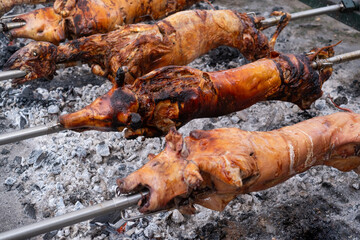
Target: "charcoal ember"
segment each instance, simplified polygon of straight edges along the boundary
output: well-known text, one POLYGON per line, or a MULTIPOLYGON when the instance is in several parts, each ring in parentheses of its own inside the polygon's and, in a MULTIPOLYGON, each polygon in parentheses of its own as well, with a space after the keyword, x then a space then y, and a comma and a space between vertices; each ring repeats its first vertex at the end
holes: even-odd
POLYGON ((48 156, 47 152, 45 152, 41 150, 34 150, 31 154, 31 155, 28 161, 28 162, 30 166, 32 162, 35 169, 42 167, 44 161, 47 157, 48 156))
POLYGON ((18 115, 17 122, 17 124, 20 129, 24 129, 24 128, 28 123, 28 121, 26 117, 21 113, 18 115))
POLYGON ((156 223, 151 222, 145 229, 144 231, 144 235, 148 238, 159 238, 161 236, 160 233, 161 231, 156 223))
POLYGON ((334 103, 339 106, 345 104, 349 103, 348 102, 348 99, 344 96, 340 96, 342 97, 338 97, 334 99, 334 103))
MULTIPOLYGON (((14 54, 18 49, 19 51, 20 47, 15 45, 16 46, 7 46, 7 44, 0 44, 0 68, 1 70, 3 66, 13 53, 14 54)), ((7 42, 7 41, 4 36, 4 35, 0 33, 0 42, 2 43, 7 42)))
POLYGON ((36 219, 36 211, 34 207, 34 204, 27 203, 26 205, 25 203, 24 212, 27 216, 28 216, 33 219, 36 219))
POLYGON ((284 8, 280 6, 276 6, 272 8, 273 13, 275 11, 283 11, 284 9, 284 8))
POLYGON ((50 169, 50 173, 54 175, 59 175, 62 171, 62 167, 59 165, 54 165, 56 166, 52 166, 50 169))
POLYGON ((7 177, 4 183, 4 184, 7 190, 10 191, 13 185, 15 184, 16 180, 16 179, 12 177, 7 177))
POLYGON ((205 238, 205 237, 210 239, 219 240, 224 238, 225 237, 225 233, 220 229, 218 227, 211 223, 208 223, 199 230, 199 237, 201 238, 205 238))
POLYGON ((0 167, 4 167, 7 166, 8 162, 8 157, 3 157, 5 158, 1 158, 0 161, 0 167))
POLYGON ((237 58, 241 55, 239 50, 237 49, 226 46, 221 46, 218 48, 214 49, 209 52, 210 59, 209 66, 215 67, 218 63, 223 64, 224 62, 228 63, 232 60, 237 58))
POLYGON ((172 221, 176 223, 180 223, 184 221, 185 219, 183 215, 177 210, 175 210, 172 212, 171 219, 172 221))
POLYGON ((24 88, 23 89, 21 93, 18 97, 19 98, 24 98, 28 100, 33 100, 34 96, 34 93, 32 89, 30 88, 32 87, 27 86, 24 88))
POLYGON ((205 124, 203 128, 203 130, 210 130, 215 128, 215 126, 211 123, 207 123, 209 124, 205 124))
POLYGON ((10 162, 9 167, 13 169, 13 168, 20 167, 23 159, 21 159, 23 158, 19 156, 15 156, 15 157, 11 163, 10 162))
POLYGON ((353 189, 354 188, 355 190, 359 190, 360 188, 360 183, 356 182, 358 183, 354 183, 351 185, 353 189))
POLYGON ((8 149, 4 148, 1 150, 1 154, 4 155, 6 155, 10 153, 10 151, 8 149))
POLYGON ((104 143, 106 142, 103 142, 99 143, 96 147, 96 151, 98 155, 105 157, 105 156, 109 156, 110 154, 110 150, 108 144, 104 143))
POLYGON ((58 231, 59 230, 56 230, 49 232, 43 235, 43 240, 50 240, 55 239, 53 238, 57 235, 58 231))
POLYGON ((29 167, 27 166, 18 166, 20 167, 16 167, 14 170, 14 172, 20 175, 21 174, 25 172, 29 167))
POLYGON ((315 102, 315 107, 317 110, 321 110, 325 109, 326 105, 326 104, 325 100, 319 100, 315 102))
POLYGON ((50 105, 48 108, 48 113, 53 114, 57 114, 60 110, 58 106, 56 105, 50 105))

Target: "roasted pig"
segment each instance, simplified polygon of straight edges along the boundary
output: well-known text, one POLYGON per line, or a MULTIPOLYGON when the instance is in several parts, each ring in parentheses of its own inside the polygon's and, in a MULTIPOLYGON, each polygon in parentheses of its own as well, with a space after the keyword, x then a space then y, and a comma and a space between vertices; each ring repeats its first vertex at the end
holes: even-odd
POLYGON ((184 138, 173 128, 166 137, 167 142, 164 150, 159 155, 149 155, 149 161, 140 169, 123 179, 117 181, 121 192, 126 193, 140 190, 144 188, 149 189, 150 194, 139 202, 140 212, 149 212, 172 207, 178 207, 189 214, 193 209, 192 204, 198 204, 214 210, 222 211, 228 203, 238 195, 267 189, 285 181, 295 175, 303 172, 316 165, 325 165, 337 168, 342 171, 354 171, 360 174, 360 159, 359 155, 360 143, 360 115, 351 113, 337 113, 332 115, 314 118, 295 125, 268 132, 251 132, 233 128, 216 129, 207 131, 199 130, 192 131, 189 137, 184 138))
POLYGON ((54 8, 42 8, 29 13, 23 14, 12 19, 13 22, 26 22, 25 26, 18 28, 12 29, 9 33, 12 38, 30 38, 39 41, 48 41, 56 44, 67 39, 73 39, 97 33, 104 33, 114 30, 122 25, 134 23, 150 19, 158 19, 188 7, 202 0, 152 0, 150 1, 138 0, 59 0, 54 3, 54 8))
POLYGON ((81 61, 91 65, 93 73, 108 78, 114 82, 117 70, 121 67, 126 67, 125 83, 131 83, 137 78, 159 67, 170 65, 186 65, 199 56, 221 45, 227 45, 238 49, 248 60, 255 60, 269 55, 281 30, 285 27, 290 19, 290 14, 285 14, 270 42, 263 33, 255 27, 261 18, 254 19, 248 15, 229 10, 206 11, 196 10, 180 12, 170 16, 152 25, 144 24, 128 25, 109 33, 101 35, 95 35, 71 41, 63 45, 58 46, 45 42, 33 42, 16 52, 5 65, 3 70, 18 69, 30 72, 23 78, 14 79, 13 83, 18 84, 42 77, 51 79, 55 73, 56 69, 55 64, 60 63, 70 64, 75 61, 81 61))
POLYGON ((188 67, 171 66, 158 69, 138 79, 131 85, 124 85, 125 73, 121 67, 118 71, 117 82, 109 92, 78 112, 60 116, 60 123, 66 128, 81 130, 121 131, 126 128, 125 137, 130 138, 140 136, 152 137, 166 134, 171 127, 180 127, 192 119, 207 117, 215 117, 244 109, 260 101, 271 100, 280 100, 295 103, 302 109, 309 108, 311 104, 322 95, 321 85, 330 77, 333 67, 327 67, 318 71, 313 69, 310 64, 316 58, 327 58, 334 55, 332 46, 325 49, 313 50, 307 55, 280 54, 273 52, 271 57, 262 59, 235 69, 216 72, 205 72, 188 67))

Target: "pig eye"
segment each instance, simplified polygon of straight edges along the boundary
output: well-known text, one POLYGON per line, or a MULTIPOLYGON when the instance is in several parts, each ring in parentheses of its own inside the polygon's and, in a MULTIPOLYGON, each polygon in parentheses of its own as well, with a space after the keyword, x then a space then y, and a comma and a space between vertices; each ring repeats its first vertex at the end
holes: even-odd
POLYGON ((34 51, 33 54, 33 56, 37 56, 38 55, 37 52, 34 51))

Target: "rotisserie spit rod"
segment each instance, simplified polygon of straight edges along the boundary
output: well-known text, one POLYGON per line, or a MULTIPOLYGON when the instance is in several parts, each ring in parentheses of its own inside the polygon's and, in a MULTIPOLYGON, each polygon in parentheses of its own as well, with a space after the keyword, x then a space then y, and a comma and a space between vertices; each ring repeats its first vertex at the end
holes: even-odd
POLYGON ((141 192, 136 194, 118 197, 112 200, 108 201, 98 204, 73 212, 52 218, 48 219, 16 229, 0 233, 0 240, 26 239, 32 237, 58 229, 68 226, 100 216, 108 214, 115 211, 121 211, 133 206, 136 206, 139 201, 146 196, 150 192, 146 191, 141 192))
MULTIPOLYGON (((20 78, 25 76, 29 73, 27 71, 19 70, 10 70, 6 71, 0 71, 0 81, 2 81, 15 78, 20 78)), ((73 62, 64 64, 62 63, 56 64, 56 69, 60 69, 69 67, 74 66, 80 66, 83 64, 79 61, 77 61, 73 62)))
MULTIPOLYGON (((225 45, 237 48, 249 60, 255 60, 267 56, 271 50, 277 36, 286 25, 289 18, 278 17, 261 20, 261 18, 254 18, 249 15, 218 10, 219 11, 205 11, 199 12, 191 11, 175 14, 155 24, 149 25, 131 25, 103 35, 95 35, 68 42, 58 47, 50 43, 42 42, 33 42, 22 48, 13 55, 3 67, 7 70, 27 70, 28 74, 13 80, 13 84, 19 84, 39 78, 52 79, 56 69, 51 67, 55 63, 76 60, 90 65, 94 74, 103 76, 113 81, 117 70, 119 66, 127 67, 129 71, 126 76, 127 83, 159 67, 170 65, 185 65, 199 56, 220 45, 225 45), (278 28, 270 41, 257 29, 262 29, 279 23, 278 28), (205 31, 199 45, 189 44, 189 35, 192 43, 194 38, 192 33, 205 31), (182 24, 181 19, 188 19, 187 24, 182 24), (232 27, 223 28, 222 24, 232 27), (249 35, 253 40, 249 41, 249 35), (40 61, 43 65, 39 67, 40 61), (157 51, 153 51, 155 47, 157 51)), ((342 4, 292 14, 292 19, 320 14, 329 10, 341 9, 342 4)))
POLYGON ((8 71, 4 71, 0 72, 0 81, 6 80, 14 78, 18 78, 26 76, 27 72, 26 71, 18 70, 10 70, 8 71))
MULTIPOLYGON (((341 12, 358 11, 360 10, 359 4, 354 1, 350 1, 353 4, 343 3, 344 1, 342 1, 338 4, 332 5, 324 7, 312 9, 291 14, 291 18, 295 20, 296 19, 300 19, 319 15, 326 14, 339 11, 341 12)), ((278 16, 266 19, 265 19, 261 21, 261 26, 264 28, 276 25, 280 20, 282 16, 278 16)))
MULTIPOLYGON (((58 123, 54 123, 49 125, 30 128, 0 135, 0 145, 11 143, 30 138, 49 134, 57 132, 64 130, 64 125, 58 123)), ((347 53, 328 58, 326 61, 323 59, 315 61, 310 65, 313 67, 319 68, 319 66, 323 66, 328 69, 330 67, 325 65, 329 64, 339 63, 341 58, 341 62, 353 60, 360 57, 360 51, 355 51, 353 52, 347 53), (323 62, 325 61, 326 63, 324 66, 323 62)), ((129 126, 135 126, 143 124, 141 117, 139 114, 129 113, 124 114, 119 114, 117 118, 123 118, 126 114, 131 116, 131 122, 129 126)), ((80 130, 85 130, 81 124, 77 126, 77 121, 84 121, 77 118, 76 113, 73 114, 76 114, 72 117, 75 122, 70 121, 71 119, 62 118, 69 124, 73 127, 66 126, 65 129, 80 130)), ((254 102, 254 99, 244 99, 245 102, 244 105, 249 105, 249 102, 254 102)), ((160 125, 163 123, 161 119, 155 119, 160 125)), ((156 110, 158 115, 162 111, 161 108, 156 110)), ((308 96, 314 100, 319 96, 308 96)), ((330 76, 331 72, 329 73, 323 73, 328 77, 330 76)), ((145 132, 139 131, 137 134, 141 133, 145 135, 145 132)), ((156 71, 149 74, 156 75, 156 71)), ((123 92, 124 96, 126 97, 127 92, 123 92)), ((275 95, 273 99, 280 97, 275 95)), ((121 99, 117 99, 120 101, 118 104, 121 104, 121 99)), ((98 120, 94 119, 92 121, 96 122, 98 120)), ((320 91, 320 95, 321 97, 321 89, 317 91, 320 91)), ((150 83, 151 79, 147 79, 150 83)), ((310 105, 309 101, 306 105, 310 105)), ((126 98, 131 98, 130 95, 126 98)), ((285 97, 281 100, 286 100, 285 97)), ((98 101, 104 101, 99 99, 98 99, 98 101)), ((258 61, 264 61, 263 59, 258 61)), ((115 91, 113 89, 109 91, 115 91)), ((105 111, 107 109, 101 109, 105 111)), ((285 58, 290 58, 285 56, 285 58)), ((218 73, 221 74, 221 71, 218 73)), ((105 97, 106 99, 109 97, 105 97)), ((165 128, 167 127, 163 126, 165 128)))
POLYGON ((18 28, 26 25, 26 23, 24 22, 17 22, 1 23, 0 21, 0 32, 3 32, 8 31, 12 29, 18 28))
POLYGON ((356 50, 358 51, 355 51, 339 55, 331 57, 326 59, 322 59, 317 61, 314 61, 311 66, 315 69, 319 69, 323 67, 326 67, 331 66, 334 64, 340 63, 353 60, 360 58, 360 50, 356 50))

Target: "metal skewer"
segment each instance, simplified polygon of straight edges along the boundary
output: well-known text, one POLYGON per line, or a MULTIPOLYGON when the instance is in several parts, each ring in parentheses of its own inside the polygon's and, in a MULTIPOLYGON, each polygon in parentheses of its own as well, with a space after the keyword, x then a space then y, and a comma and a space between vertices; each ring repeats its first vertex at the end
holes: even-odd
POLYGON ((14 78, 18 78, 26 76, 27 73, 25 71, 19 70, 9 70, 11 71, 6 71, 0 72, 0 81, 6 80, 14 78))
POLYGON ((360 50, 356 50, 358 51, 349 52, 349 53, 342 54, 325 59, 323 59, 316 61, 312 62, 311 66, 315 69, 319 69, 323 67, 332 66, 333 64, 340 63, 344 62, 349 61, 360 58, 360 50))
MULTIPOLYGON (((28 74, 28 72, 21 70, 10 70, 8 71, 4 71, 0 72, 0 81, 3 81, 15 78, 19 78, 24 77, 28 74)), ((80 66, 81 66, 84 64, 80 61, 74 61, 76 62, 64 63, 60 63, 56 64, 56 69, 61 69, 69 67, 80 66)))
MULTIPOLYGON (((26 129, 16 131, 9 133, 7 133, 0 135, 0 146, 6 144, 12 143, 18 141, 39 136, 55 133, 66 129, 59 123, 54 123, 47 125, 43 126, 33 127, 26 129)), ((312 62, 311 66, 315 69, 317 69, 335 64, 360 58, 360 50, 355 51, 335 56, 327 59, 323 59, 316 61, 312 62)))
POLYGON ((26 22, 10 22, 6 23, 0 23, 0 32, 8 31, 12 29, 19 28, 26 25, 26 22))
POLYGON ((149 191, 143 191, 133 195, 131 195, 115 198, 112 200, 108 201, 70 213, 65 214, 60 216, 45 220, 16 229, 1 233, 0 234, 0 240, 24 239, 29 238, 34 236, 52 231, 60 228, 68 226, 84 221, 89 220, 96 217, 110 213, 114 211, 119 211, 136 205, 143 197, 149 193, 149 191))
POLYGON ((54 123, 42 126, 32 127, 25 129, 11 132, 3 134, 0 135, 0 146, 6 144, 15 142, 27 139, 36 137, 50 134, 65 130, 65 128, 59 123, 54 123))
POLYGON ((24 13, 18 13, 20 14, 16 14, 3 16, 0 18, 0 21, 4 21, 9 20, 15 17, 22 15, 24 13))
MULTIPOLYGON (((293 20, 305 18, 320 15, 338 11, 343 12, 355 11, 359 11, 360 10, 360 6, 354 1, 342 1, 338 4, 319 8, 312 9, 305 11, 293 13, 291 15, 291 20, 293 20)), ((261 26, 265 28, 268 27, 276 25, 281 19, 282 16, 277 16, 271 18, 265 19, 261 21, 261 26)))
MULTIPOLYGON (((324 14, 328 13, 342 10, 345 6, 341 3, 339 4, 333 5, 325 7, 318 8, 300 12, 294 13, 291 14, 291 20, 294 20, 324 14)), ((272 17, 261 21, 261 26, 267 28, 265 27, 270 27, 275 25, 278 24, 282 17, 283 16, 275 16, 277 17, 272 17)))

